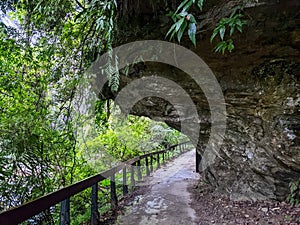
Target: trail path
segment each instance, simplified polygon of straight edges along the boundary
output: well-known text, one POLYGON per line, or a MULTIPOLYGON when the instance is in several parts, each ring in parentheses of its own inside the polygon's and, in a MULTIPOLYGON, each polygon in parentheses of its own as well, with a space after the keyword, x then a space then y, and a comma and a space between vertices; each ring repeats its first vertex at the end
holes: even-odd
POLYGON ((126 207, 125 215, 119 216, 116 222, 117 225, 121 224, 132 225, 195 225, 196 215, 194 209, 190 207, 191 195, 188 191, 188 187, 196 182, 200 178, 199 174, 195 173, 195 150, 192 150, 183 154, 156 171, 152 176, 147 178, 141 185, 145 185, 150 186, 149 191, 145 194, 141 196, 136 196, 134 204, 126 207))

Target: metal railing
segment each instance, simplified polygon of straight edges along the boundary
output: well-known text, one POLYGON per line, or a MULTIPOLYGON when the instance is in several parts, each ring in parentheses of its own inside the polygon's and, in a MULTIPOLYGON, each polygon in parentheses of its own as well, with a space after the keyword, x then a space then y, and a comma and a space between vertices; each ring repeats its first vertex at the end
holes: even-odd
POLYGON ((100 217, 98 209, 98 183, 106 179, 110 179, 110 190, 111 208, 116 209, 118 205, 118 198, 116 190, 115 176, 119 171, 123 170, 122 189, 123 196, 128 194, 127 168, 130 167, 130 180, 132 191, 136 184, 135 173, 137 173, 138 181, 142 180, 141 164, 141 160, 145 160, 146 176, 149 176, 153 169, 154 161, 156 161, 157 167, 158 169, 163 161, 163 163, 172 158, 172 154, 178 150, 178 153, 182 153, 190 149, 190 142, 186 142, 174 145, 173 145, 161 151, 153 152, 140 156, 134 158, 106 171, 66 187, 19 206, 0 213, 0 225, 16 225, 23 222, 32 217, 39 214, 53 206, 60 203, 61 204, 60 211, 60 225, 70 225, 70 198, 86 189, 91 187, 91 225, 98 225, 100 217))

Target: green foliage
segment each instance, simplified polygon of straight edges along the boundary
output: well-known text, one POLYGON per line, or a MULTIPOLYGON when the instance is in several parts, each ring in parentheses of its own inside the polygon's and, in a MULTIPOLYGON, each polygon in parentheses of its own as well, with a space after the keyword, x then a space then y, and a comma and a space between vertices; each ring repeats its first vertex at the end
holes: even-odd
MULTIPOLYGON (((0 26, 0 130, 0 177, 2 185, 0 185, 1 211, 38 197, 91 175, 93 171, 80 156, 75 135, 76 125, 72 104, 78 81, 82 71, 90 59, 85 53, 89 46, 91 34, 82 33, 81 28, 86 28, 81 23, 77 24, 70 16, 65 20, 65 15, 75 9, 72 1, 58 1, 52 5, 46 1, 20 1, 13 8, 15 9, 11 16, 17 19, 20 24, 20 30, 11 30, 4 26, 0 26), (89 41, 84 41, 85 37, 89 37, 89 41)), ((47 214, 48 218, 53 216, 52 212, 47 214)))
POLYGON ((174 23, 169 30, 166 35, 166 37, 170 35, 170 39, 173 39, 174 35, 177 34, 177 38, 178 42, 180 42, 184 32, 188 26, 188 34, 189 38, 196 47, 196 29, 197 31, 196 25, 197 23, 195 17, 190 13, 188 13, 188 11, 191 7, 195 3, 201 11, 202 9, 204 0, 184 0, 178 7, 176 11, 174 12, 170 12, 168 15, 173 19, 174 23))
POLYGON ((287 198, 288 203, 292 205, 293 206, 300 204, 300 179, 297 180, 289 183, 290 192, 287 198))
POLYGON ((90 209, 91 201, 91 190, 92 189, 88 188, 70 199, 70 206, 71 204, 70 211, 70 217, 72 222, 70 223, 73 225, 79 225, 84 223, 82 222, 86 222, 90 220, 91 210, 88 209, 90 209))
POLYGON ((241 33, 242 31, 242 27, 247 24, 247 21, 242 19, 243 15, 234 11, 230 16, 229 18, 222 18, 218 23, 211 36, 210 41, 213 42, 213 41, 219 33, 220 41, 215 48, 216 53, 217 52, 221 52, 224 54, 227 49, 230 53, 234 49, 233 40, 230 38, 229 39, 225 40, 225 35, 227 30, 229 30, 229 36, 231 37, 234 33, 236 29, 237 30, 241 33))
POLYGON ((110 111, 109 107, 109 100, 105 101, 98 100, 96 103, 95 108, 95 122, 97 126, 97 128, 101 133, 101 130, 106 129, 108 128, 108 124, 109 112, 110 111))
MULTIPOLYGON (((89 1, 53 0, 36 0, 32 1, 20 1, 15 6, 17 10, 10 15, 19 21, 23 27, 27 29, 28 34, 38 33, 34 39, 44 39, 44 45, 48 45, 51 50, 61 53, 59 57, 52 58, 58 64, 55 69, 60 73, 61 69, 65 70, 69 67, 75 69, 78 76, 93 62, 97 59, 98 55, 103 53, 112 49, 112 45, 114 38, 116 2, 112 1, 93 0, 89 1)), ((118 85, 118 78, 113 74, 109 78, 112 89, 117 89, 118 85)), ((108 66, 112 66, 115 59, 111 59, 108 66)))
POLYGON ((232 51, 234 48, 233 40, 232 39, 228 39, 228 40, 225 41, 225 40, 219 42, 214 49, 215 49, 215 52, 222 52, 223 55, 227 49, 229 52, 233 52, 232 51))
MULTIPOLYGON (((114 114, 110 116, 110 106, 100 101, 96 104, 96 120, 98 136, 89 141, 85 142, 76 136, 78 129, 78 113, 74 111, 73 106, 78 85, 84 71, 96 58, 98 54, 108 51, 112 48, 116 2, 95 0, 85 1, 57 0, 59 1, 33 0, 35 1, 7 1, 8 5, 0 4, 3 9, 11 10, 10 17, 19 21, 18 29, 9 28, 1 22, 0 27, 0 168, 0 211, 16 206, 90 176, 113 165, 111 159, 126 160, 133 157, 162 147, 162 141, 176 142, 180 134, 162 125, 159 132, 153 128, 153 122, 146 118, 138 118, 130 116, 125 120, 120 120, 120 114, 114 114)), ((90 191, 86 191, 71 198, 72 205, 71 209, 72 219, 76 225, 88 219, 90 191)), ((27 224, 42 224, 41 220, 57 224, 59 207, 53 207, 45 213, 30 220, 27 224)), ((106 190, 108 184, 102 184, 99 196, 102 200, 108 197, 106 190)), ((118 84, 118 75, 109 78, 112 89, 117 90, 118 84)), ((110 61, 110 70, 118 61, 110 61)))
MULTIPOLYGON (((182 37, 188 26, 188 36, 192 43, 196 46, 196 40, 197 22, 194 15, 188 12, 193 5, 196 5, 201 11, 203 7, 204 0, 183 0, 180 4, 175 12, 171 12, 168 14, 172 19, 174 23, 167 32, 166 37, 169 36, 170 40, 176 35, 178 42, 180 43, 182 37)), ((237 29, 241 34, 243 26, 247 24, 247 21, 243 19, 243 15, 239 12, 242 10, 243 6, 239 6, 234 8, 233 9, 231 15, 227 18, 223 18, 219 21, 214 29, 210 39, 211 43, 219 34, 220 41, 215 48, 215 52, 221 52, 224 54, 227 49, 230 53, 234 48, 234 46, 232 38, 226 38, 226 31, 229 30, 229 37, 231 37, 237 29)))
POLYGON ((146 150, 144 150, 150 138, 149 127, 150 121, 145 118, 140 118, 129 116, 128 120, 123 120, 116 117, 110 117, 109 127, 101 132, 99 136, 85 143, 84 148, 89 161, 91 163, 100 170, 106 169, 116 164, 120 161, 125 161, 141 154, 146 150))
POLYGON ((51 128, 49 120, 45 119, 49 113, 48 107, 49 103, 45 97, 46 83, 48 74, 43 72, 47 67, 47 62, 39 62, 38 57, 44 58, 45 52, 28 47, 24 47, 21 43, 17 43, 12 39, 5 37, 0 40, 1 52, 0 56, 1 62, 0 69, 1 73, 0 82, 0 130, 1 134, 0 141, 0 154, 1 158, 0 165, 1 169, 0 171, 2 179, 7 185, 1 185, 1 198, 10 203, 5 206, 10 207, 23 202, 36 196, 41 195, 52 190, 51 186, 46 185, 48 184, 47 176, 51 173, 53 168, 49 167, 48 155, 46 155, 56 147, 50 146, 48 141, 51 137, 60 142, 60 134, 51 128), (35 55, 31 53, 35 50, 35 55))
POLYGON ((156 122, 144 117, 127 116, 125 119, 115 105, 110 107, 112 111, 110 116, 107 121, 106 127, 102 127, 97 137, 94 137, 82 144, 82 149, 83 155, 90 164, 99 171, 104 170, 112 166, 117 164, 121 161, 125 161, 136 156, 144 154, 150 151, 153 151, 164 148, 168 145, 175 144, 184 140, 187 138, 179 132, 170 128, 165 124, 156 122), (113 107, 116 110, 112 110, 113 107))

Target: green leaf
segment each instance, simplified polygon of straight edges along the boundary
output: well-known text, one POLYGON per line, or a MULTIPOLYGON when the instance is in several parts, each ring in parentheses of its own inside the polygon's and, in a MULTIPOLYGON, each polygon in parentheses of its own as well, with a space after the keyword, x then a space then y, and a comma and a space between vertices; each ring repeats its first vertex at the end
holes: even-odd
POLYGON ((242 33, 242 26, 237 26, 237 30, 241 33, 242 33))
POLYGON ((188 1, 186 5, 184 6, 183 10, 185 11, 189 10, 189 9, 193 3, 192 1, 188 1))
POLYGON ((228 42, 227 48, 230 53, 231 53, 234 48, 233 40, 231 39, 229 39, 228 42))
POLYGON ((225 26, 222 26, 219 31, 221 40, 224 40, 224 37, 226 29, 225 26))
POLYGON ((178 32, 182 24, 185 20, 185 18, 181 18, 178 22, 175 23, 176 27, 175 31, 176 29, 176 32, 178 32))
POLYGON ((211 34, 210 41, 212 44, 213 40, 219 32, 219 30, 215 28, 212 35, 211 34))
POLYGON ((230 30, 230 36, 234 35, 233 34, 235 29, 233 28, 235 27, 231 27, 230 30))
POLYGON ((195 23, 196 25, 196 21, 195 18, 192 14, 188 14, 187 16, 188 20, 192 23, 195 23))
POLYGON ((200 10, 204 9, 203 8, 203 6, 204 0, 197 0, 197 5, 200 10))
POLYGON ((178 30, 177 37, 179 43, 185 30, 188 24, 186 20, 185 20, 182 25, 179 31, 178 30))
POLYGON ((176 22, 176 14, 174 12, 170 11, 168 12, 170 13, 165 14, 170 17, 171 17, 174 23, 176 22))
POLYGON ((178 12, 189 0, 184 0, 178 7, 174 14, 177 14, 178 12))
POLYGON ((177 23, 173 24, 167 33, 166 36, 167 37, 171 34, 170 38, 171 40, 174 35, 176 31, 176 24, 177 23), (171 33, 172 31, 172 35, 171 33))
POLYGON ((192 42, 194 45, 195 47, 196 45, 196 24, 194 23, 190 23, 189 25, 188 34, 189 38, 192 42))
POLYGON ((183 11, 177 15, 181 16, 179 17, 184 17, 189 14, 185 11, 183 11))
POLYGON ((241 20, 239 19, 235 21, 236 25, 242 27, 243 25, 241 20))
POLYGON ((224 53, 226 49, 227 43, 226 45, 226 41, 222 41, 218 43, 215 48, 215 52, 220 52, 221 50, 223 54, 224 53))

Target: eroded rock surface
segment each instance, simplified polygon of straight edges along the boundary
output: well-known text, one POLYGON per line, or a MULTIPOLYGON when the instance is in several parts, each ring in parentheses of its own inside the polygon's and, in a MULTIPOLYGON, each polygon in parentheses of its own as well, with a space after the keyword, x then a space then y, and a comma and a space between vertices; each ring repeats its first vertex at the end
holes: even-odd
MULTIPOLYGON (((250 18, 250 25, 242 34, 234 36, 236 48, 233 53, 222 55, 213 53, 213 47, 209 41, 210 32, 204 32, 197 36, 198 40, 196 49, 188 41, 182 44, 197 53, 208 65, 212 69, 220 84, 225 98, 227 113, 227 128, 222 147, 214 163, 203 171, 204 176, 208 182, 219 190, 228 194, 234 199, 285 199, 289 193, 288 183, 300 178, 300 81, 300 66, 299 25, 300 21, 299 8, 299 1, 269 1, 259 6, 247 9, 246 12, 250 18)), ((210 115, 209 106, 205 97, 198 85, 186 74, 179 70, 166 65, 145 62, 147 63, 137 65, 137 69, 130 72, 128 76, 122 76, 121 83, 121 89, 133 80, 146 76, 161 76, 172 80, 185 89, 195 103, 199 115, 201 127, 197 149, 202 153, 210 133, 210 115)), ((154 97, 148 97, 137 103, 130 113, 137 115, 143 115, 158 120, 165 121, 171 126, 179 130, 181 129, 179 116, 182 112, 163 99, 154 97)), ((147 37, 152 39, 163 38, 161 29, 151 29, 147 37)), ((115 98, 118 94, 103 90, 103 98, 115 98)), ((167 93, 179 98, 175 90, 167 93)), ((157 92, 165 92, 157 87, 157 92)), ((187 106, 183 104, 178 108, 187 106)), ((130 40, 135 40, 132 36, 130 40)))

